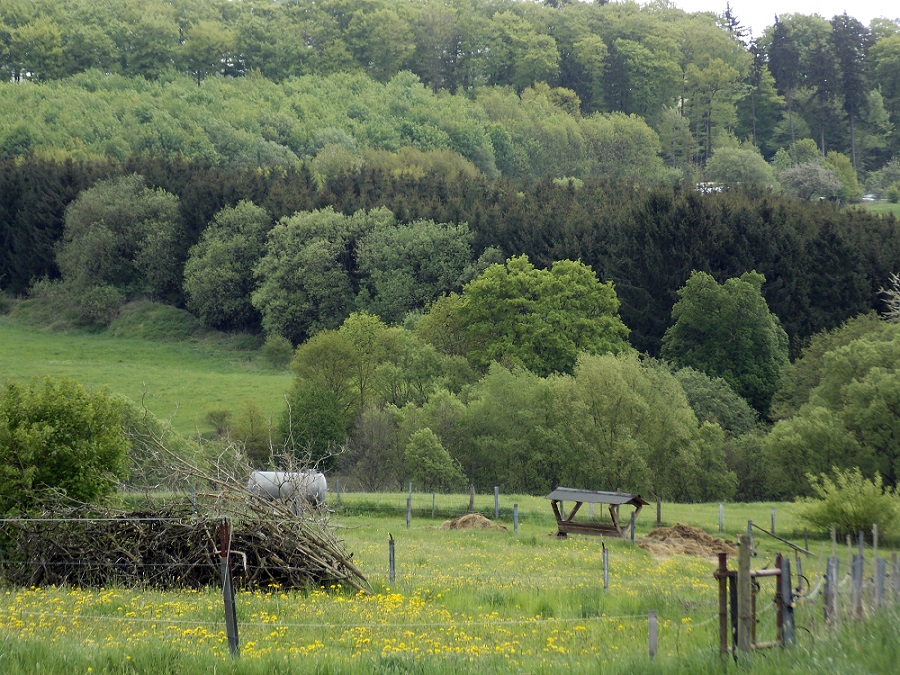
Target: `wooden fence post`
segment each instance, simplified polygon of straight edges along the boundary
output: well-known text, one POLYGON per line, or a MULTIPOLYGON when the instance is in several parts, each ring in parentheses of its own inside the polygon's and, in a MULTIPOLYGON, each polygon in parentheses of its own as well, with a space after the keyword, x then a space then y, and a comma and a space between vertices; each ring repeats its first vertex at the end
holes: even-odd
POLYGON ((470 484, 469 497, 468 513, 473 513, 474 509, 475 489, 474 484, 470 484))
POLYGON ((499 518, 499 486, 494 486, 494 494, 495 516, 495 520, 499 518))
POLYGON ((825 580, 824 597, 824 617, 827 624, 832 627, 836 627, 838 619, 838 586, 839 560, 836 555, 832 555, 827 561, 825 580))
POLYGON ((657 647, 658 637, 657 633, 658 629, 657 622, 658 624, 658 615, 657 611, 650 611, 648 618, 648 630, 649 652, 649 656, 650 660, 653 660, 657 652, 657 647))
POLYGON ((770 533, 774 535, 776 533, 776 529, 775 525, 776 521, 776 508, 772 506, 771 513, 771 522, 770 533))
POLYGON ((851 603, 852 613, 855 618, 862 618, 864 614, 863 605, 862 592, 864 568, 864 560, 862 555, 858 554, 853 556, 851 572, 852 574, 851 603))
POLYGON ((753 628, 753 619, 751 605, 751 539, 749 535, 742 535, 740 538, 737 582, 738 632, 738 649, 743 652, 749 652, 751 648, 751 639, 753 628))
POLYGON ((406 519, 406 525, 407 529, 410 529, 411 519, 411 496, 407 498, 406 519))
POLYGON ((718 507, 718 531, 719 533, 723 532, 723 526, 724 506, 720 503, 718 507))
POLYGON ((514 534, 518 532, 519 517, 518 508, 518 504, 516 503, 513 508, 513 514, 514 534))
POLYGON ((879 609, 882 605, 884 600, 886 569, 886 559, 878 557, 875 561, 875 610, 879 609))
POLYGON ((899 562, 897 553, 892 553, 892 570, 893 586, 894 602, 900 602, 900 560, 899 562))
POLYGON ((782 573, 780 578, 782 607, 782 646, 793 645, 795 641, 795 628, 793 606, 793 593, 791 577, 791 566, 789 557, 782 560, 782 573))
POLYGON ((661 528, 661 497, 657 495, 656 502, 657 507, 656 512, 656 526, 661 528))

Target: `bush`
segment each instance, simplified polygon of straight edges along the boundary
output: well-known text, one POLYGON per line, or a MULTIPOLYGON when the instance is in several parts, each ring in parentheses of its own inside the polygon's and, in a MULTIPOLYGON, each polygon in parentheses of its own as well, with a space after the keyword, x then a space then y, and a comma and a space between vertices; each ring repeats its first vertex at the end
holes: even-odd
POLYGON ((900 200, 900 182, 895 182, 889 186, 885 191, 885 197, 889 202, 894 203, 898 203, 900 200))
POLYGON ((439 488, 452 489, 461 487, 466 483, 466 479, 458 462, 452 458, 437 436, 429 427, 418 430, 411 435, 404 452, 404 458, 407 470, 411 479, 427 490, 433 490, 439 488))
POLYGON ((123 293, 115 287, 104 284, 89 288, 81 293, 79 298, 80 318, 89 323, 98 325, 107 326, 113 321, 125 300, 123 293))
POLYGON ((129 445, 122 428, 125 411, 124 402, 104 392, 91 393, 72 380, 47 377, 42 381, 35 380, 28 386, 11 382, 0 393, 0 513, 24 513, 39 507, 47 489, 59 489, 72 499, 82 502, 91 502, 112 492, 118 480, 127 473, 127 450, 129 445))
POLYGON ((273 368, 280 370, 285 370, 292 360, 294 355, 294 351, 290 341, 278 334, 267 337, 261 349, 261 358, 273 368))
POLYGON ((814 526, 826 529, 834 526, 839 534, 871 533, 872 524, 878 524, 880 531, 886 534, 895 533, 900 522, 900 492, 896 488, 885 488, 880 474, 876 474, 874 480, 865 479, 859 468, 852 468, 845 471, 833 468, 833 478, 822 474, 818 476, 808 475, 808 479, 818 498, 805 498, 798 501, 800 518, 814 526))

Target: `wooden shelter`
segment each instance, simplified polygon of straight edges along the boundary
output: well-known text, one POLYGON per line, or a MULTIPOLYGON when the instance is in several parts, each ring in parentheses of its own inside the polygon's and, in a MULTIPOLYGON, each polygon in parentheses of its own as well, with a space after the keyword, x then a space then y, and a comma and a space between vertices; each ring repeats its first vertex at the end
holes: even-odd
POLYGON ((624 537, 628 534, 631 520, 636 518, 644 506, 650 504, 639 495, 615 492, 593 491, 580 490, 564 487, 558 487, 546 497, 551 503, 558 527, 558 535, 563 537, 570 533, 596 535, 613 535, 624 537), (575 521, 574 518, 584 503, 608 505, 612 523, 575 521), (624 524, 620 521, 619 506, 628 505, 635 507, 634 511, 624 524), (576 502, 568 516, 564 518, 561 506, 564 501, 576 502))

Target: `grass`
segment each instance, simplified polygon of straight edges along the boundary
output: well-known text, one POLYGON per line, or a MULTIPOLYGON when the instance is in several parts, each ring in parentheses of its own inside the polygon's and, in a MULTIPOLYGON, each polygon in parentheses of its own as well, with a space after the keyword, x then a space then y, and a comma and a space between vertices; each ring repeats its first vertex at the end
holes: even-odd
POLYGON ((77 329, 57 332, 28 324, 9 316, 0 316, 0 384, 9 380, 25 381, 46 375, 69 377, 91 389, 106 387, 112 392, 122 394, 137 402, 141 401, 159 418, 172 421, 173 429, 183 434, 212 431, 204 419, 208 410, 227 409, 236 414, 245 403, 254 399, 268 416, 275 416, 281 413, 284 393, 290 388, 290 372, 269 369, 260 363, 255 346, 245 337, 204 335, 191 341, 159 341, 160 322, 134 311, 107 332, 93 333, 77 329))
POLYGON ((855 205, 856 208, 862 208, 870 212, 882 215, 892 214, 896 217, 900 217, 900 203, 892 203, 886 200, 877 200, 879 201, 863 202, 859 205, 855 205))
MULTIPOLYGON (((404 494, 331 494, 332 522, 373 589, 369 596, 334 587, 299 593, 274 587, 236 595, 241 654, 235 661, 228 656, 219 590, 160 592, 120 588, 93 590, 50 588, 0 589, 0 671, 31 673, 179 673, 354 673, 563 672, 586 673, 717 673, 728 669, 718 655, 717 589, 711 560, 683 555, 658 560, 627 541, 580 536, 558 539, 548 501, 538 497, 502 494, 500 519, 508 531, 451 531, 439 529, 443 518, 466 511, 468 495, 435 495, 433 519, 431 494, 413 494, 413 519, 406 529, 404 494), (648 611, 659 615, 659 651, 653 663, 647 657, 648 611), (388 537, 395 539, 396 579, 390 582, 388 565, 388 537), (610 588, 602 585, 602 547, 609 550, 610 588), (519 505, 519 530, 513 533, 511 508, 519 505)), ((754 654, 730 666, 745 673, 890 672, 900 654, 896 609, 860 624, 847 621, 835 636, 821 630, 821 603, 806 605, 797 605, 798 643, 794 648, 754 654)), ((716 534, 719 505, 663 505, 663 518, 671 523, 668 515, 716 534)), ((770 504, 726 505, 726 530, 744 531, 747 516, 761 520, 770 516, 770 504)), ((763 580, 758 612, 758 639, 772 639, 775 631, 771 581, 763 580)), ((768 566, 779 542, 759 536, 755 568, 768 566)), ((788 504, 775 505, 786 532, 802 530, 788 504)), ((478 495, 475 508, 493 517, 493 495, 478 495)), ((638 521, 638 537, 655 525, 655 514, 644 511, 638 521)), ((805 560, 810 576, 818 573, 821 559, 805 560)))

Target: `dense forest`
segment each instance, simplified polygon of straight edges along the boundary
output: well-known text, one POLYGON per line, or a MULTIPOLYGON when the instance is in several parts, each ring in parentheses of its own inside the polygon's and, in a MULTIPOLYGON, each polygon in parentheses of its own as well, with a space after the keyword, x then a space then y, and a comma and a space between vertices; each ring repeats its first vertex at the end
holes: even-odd
POLYGON ((76 325, 105 326, 126 302, 147 298, 189 311, 211 328, 259 335, 270 351, 288 350, 296 377, 284 418, 270 422, 266 438, 228 428, 261 463, 274 437, 370 488, 394 487, 413 473, 424 483, 448 488, 465 481, 537 493, 561 482, 648 491, 674 500, 779 498, 809 493, 805 472, 852 466, 897 484, 900 387, 896 310, 900 231, 895 220, 849 206, 867 189, 885 197, 900 192, 897 122, 900 115, 900 23, 786 14, 752 42, 734 14, 689 14, 660 3, 325 0, 321 2, 0 0, 0 291, 51 306, 76 325))
POLYGON ((687 13, 664 4, 452 0, 448 2, 361 0, 288 1, 172 0, 101 2, 82 0, 4 0, 0 5, 0 73, 5 74, 0 154, 8 156, 39 149, 77 157, 96 154, 118 158, 140 152, 181 153, 218 162, 276 163, 314 157, 327 145, 336 145, 358 158, 363 147, 395 151, 405 144, 423 150, 449 147, 489 173, 498 169, 505 175, 574 175, 592 171, 580 157, 565 161, 574 144, 595 142, 591 119, 625 127, 651 156, 658 153, 676 173, 696 173, 721 148, 758 148, 767 161, 805 137, 814 140, 822 157, 833 151, 848 157, 858 175, 879 171, 897 154, 900 118, 900 26, 883 18, 866 27, 850 16, 781 15, 754 41, 724 2, 721 15, 687 13), (550 156, 528 166, 537 142, 550 156), (199 91, 191 93, 180 76, 188 77, 199 91), (38 89, 16 86, 25 83, 49 85, 38 89), (428 98, 416 85, 435 93, 428 98))

